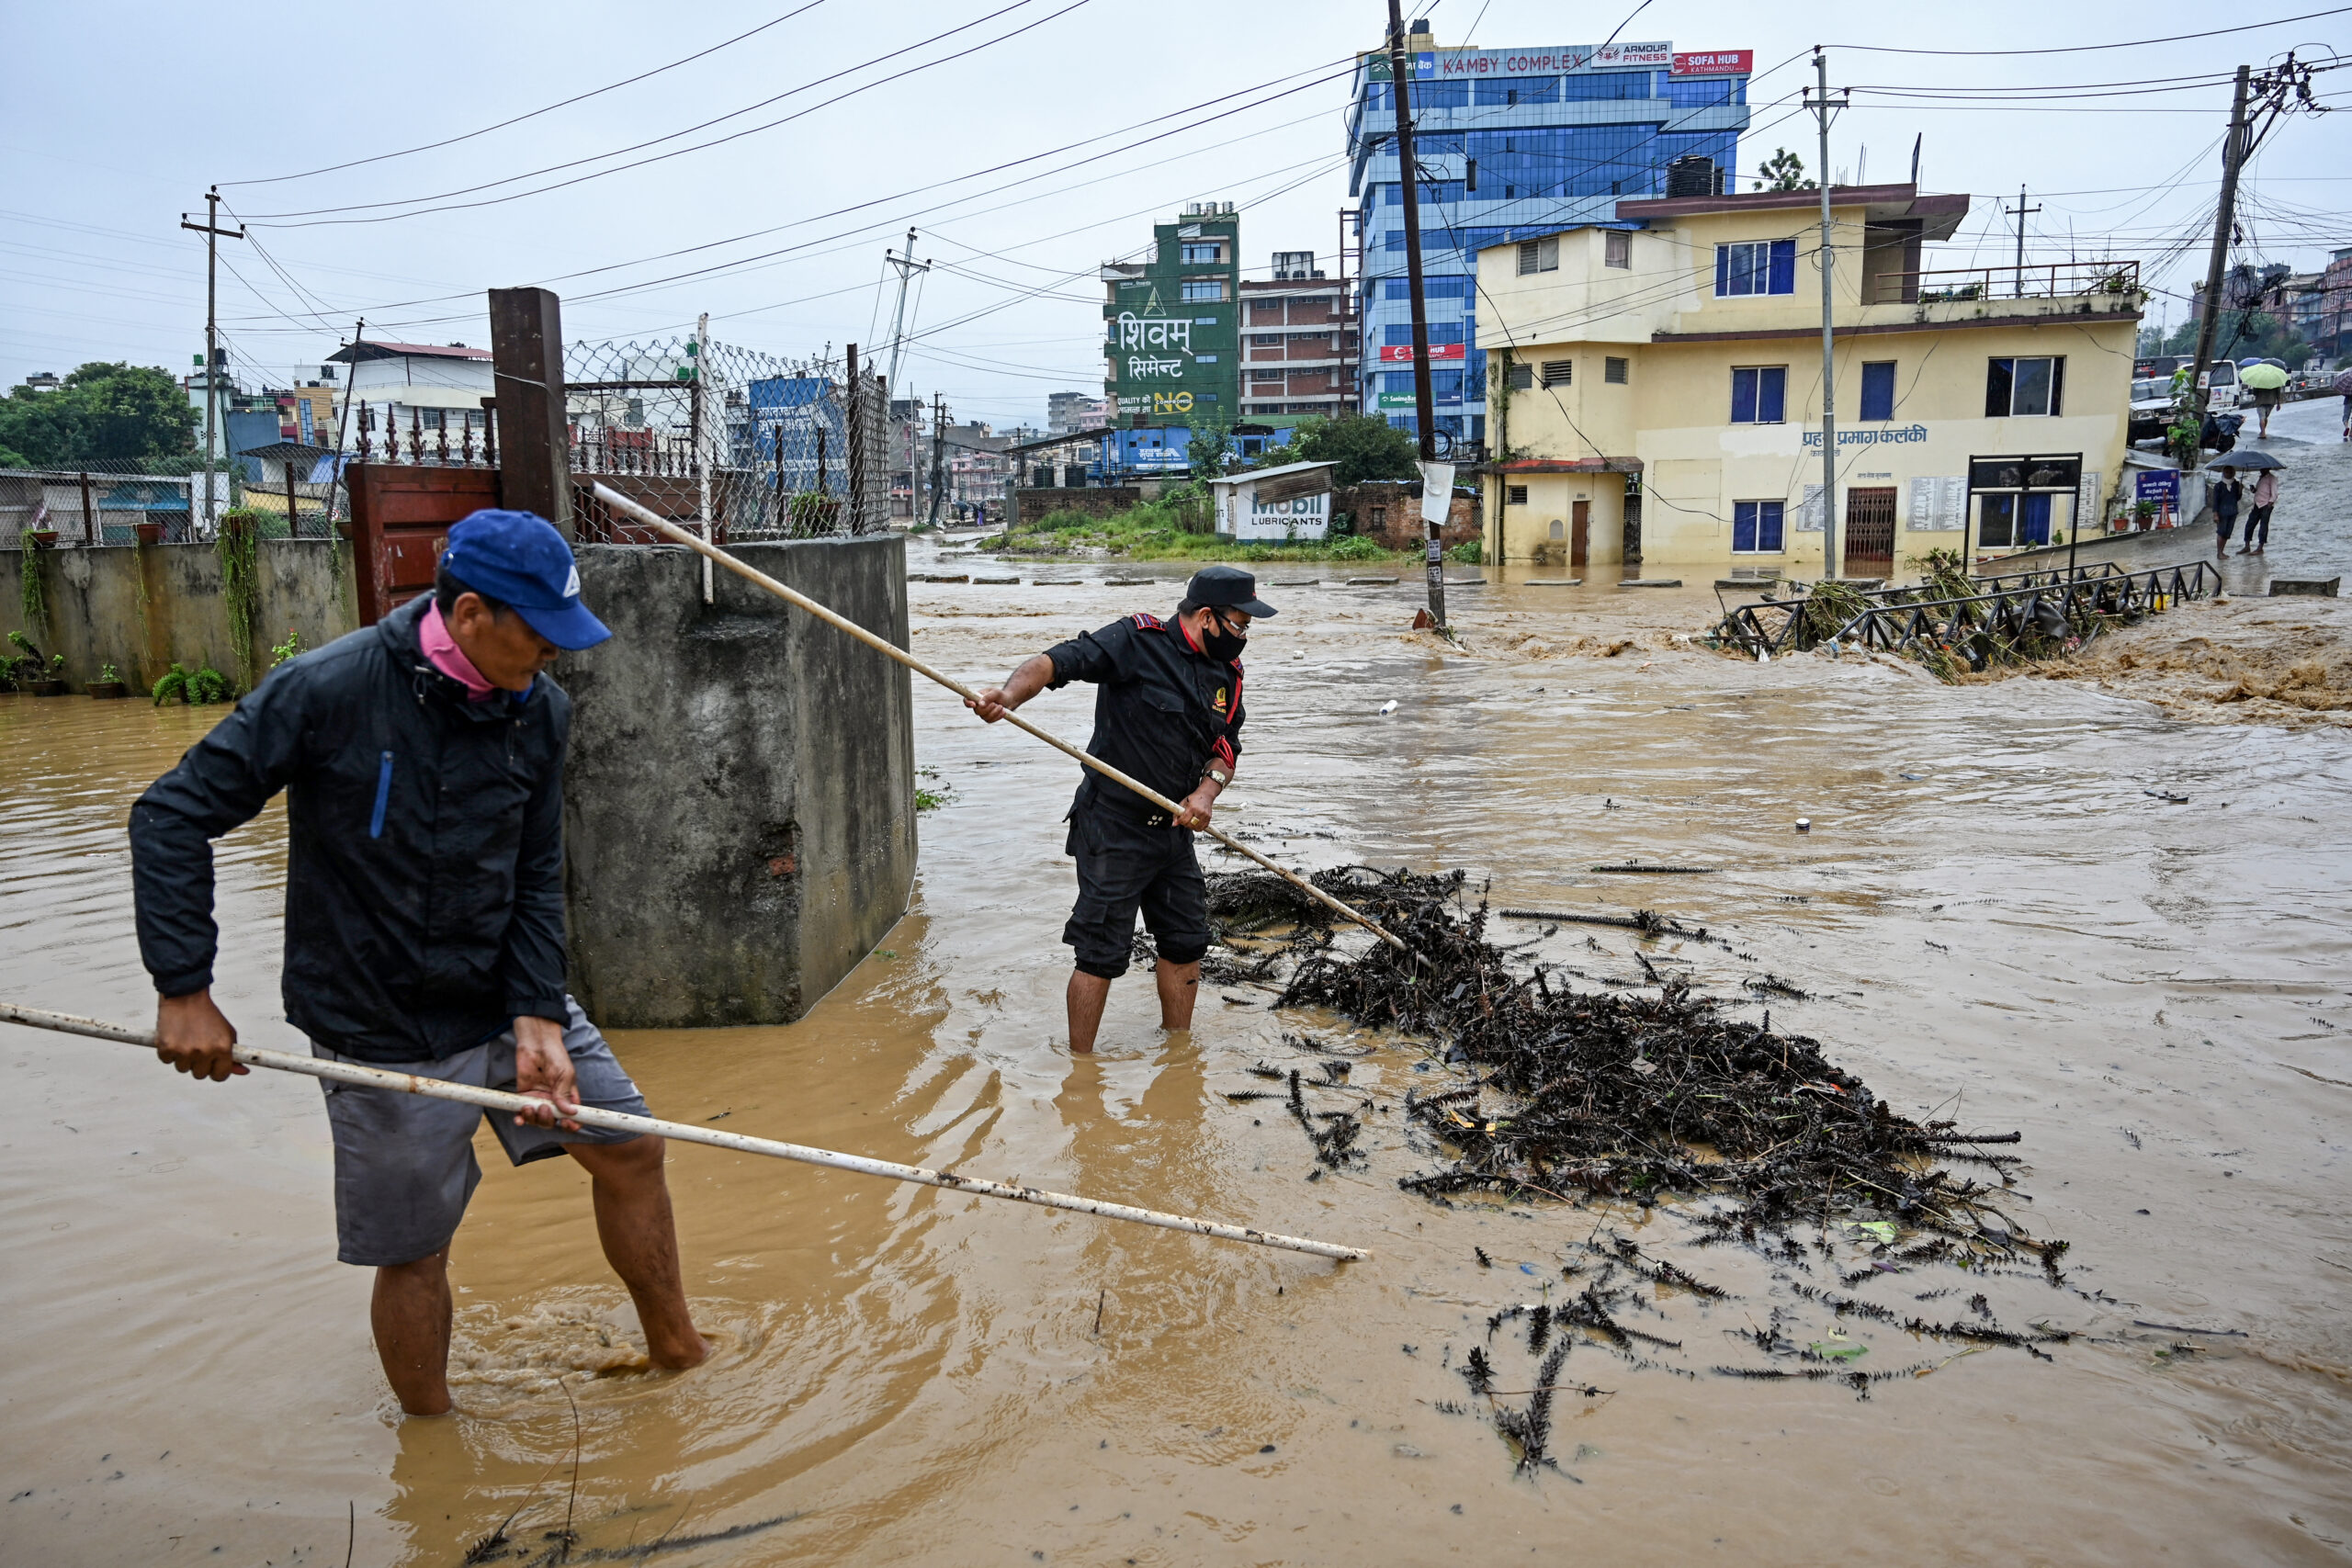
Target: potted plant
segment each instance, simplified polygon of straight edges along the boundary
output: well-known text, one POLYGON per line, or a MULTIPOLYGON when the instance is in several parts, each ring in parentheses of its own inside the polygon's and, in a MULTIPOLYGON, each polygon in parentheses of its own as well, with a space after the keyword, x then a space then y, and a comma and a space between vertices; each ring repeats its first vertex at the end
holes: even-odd
POLYGON ((46 547, 55 545, 59 533, 53 529, 43 528, 40 529, 27 528, 22 531, 22 536, 28 546, 46 547))
POLYGON ((64 695, 68 688, 62 678, 64 657, 47 655, 21 631, 10 631, 7 641, 20 650, 21 656, 9 660, 10 675, 17 689, 36 696, 64 695))
POLYGON ((159 522, 141 521, 133 524, 132 527, 136 543, 141 546, 153 546, 162 542, 165 525, 159 522))
POLYGON ((20 682, 25 678, 23 672, 30 661, 28 656, 0 654, 0 693, 15 693, 20 689, 20 682))
POLYGON ((129 697, 128 684, 121 680, 117 667, 111 663, 102 663, 101 678, 97 681, 85 683, 85 690, 88 696, 98 699, 121 699, 129 697))

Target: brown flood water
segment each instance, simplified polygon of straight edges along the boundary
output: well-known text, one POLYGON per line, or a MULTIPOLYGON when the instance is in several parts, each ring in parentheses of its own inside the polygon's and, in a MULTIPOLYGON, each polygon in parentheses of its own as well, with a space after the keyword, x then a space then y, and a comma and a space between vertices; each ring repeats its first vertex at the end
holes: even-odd
MULTIPOLYGON (((1645 639, 1620 658, 1447 657, 1400 636, 1409 589, 1289 588, 1254 644, 1243 779, 1219 817, 1300 863, 1467 867, 1507 906, 1661 909, 1730 933, 1739 948, 1654 946, 1754 1017, 1738 982, 1767 971, 1817 995, 1770 1005, 1905 1113, 1956 1102, 1963 1126, 2022 1130, 2027 1223, 2072 1242, 2070 1290, 1932 1269, 1858 1287, 1864 1297, 1947 1320, 1981 1287, 2002 1322, 2080 1330, 2045 1361, 1995 1348, 1871 1391, 1713 1376, 1776 1306, 1801 1344, 1834 1324, 1749 1256, 1685 1246, 1673 1215, 1425 1202, 1395 1185, 1427 1160, 1376 1114, 1371 1168, 1310 1183, 1307 1145, 1288 1117, 1224 1099, 1302 1022, 1206 995, 1190 1038, 1160 1039, 1141 976, 1115 988, 1100 1057, 1075 1063, 1058 1044, 1069 877, 1059 821, 1076 770, 923 690, 919 753, 956 795, 926 818, 916 906, 876 953, 797 1027, 617 1037, 658 1114, 1370 1246, 1346 1266, 685 1147, 671 1158, 691 1291, 718 1353, 684 1377, 638 1372, 634 1318, 596 1250, 583 1181, 568 1163, 488 1173, 458 1245, 459 1416, 398 1420, 368 1346, 365 1274, 334 1263, 327 1134, 313 1085, 271 1075, 194 1087, 130 1049, 8 1030, 0 1038, 0 1311, 8 1561, 339 1563, 354 1508, 358 1564, 453 1564, 512 1513, 513 1562, 545 1560, 569 1512, 582 1562, 745 1529, 662 1559, 703 1563, 1416 1563, 1460 1561, 2090 1562, 2329 1562, 2352 1554, 2352 1223, 2345 1213, 2352 1102, 2346 883, 2352 736, 2177 724, 2150 705, 2046 681, 1949 690, 1868 664, 1739 663, 1645 639), (1738 1293, 1724 1303, 1660 1292, 1656 1371, 1580 1344, 1556 1416, 1557 1472, 1521 1479, 1490 1425, 1434 1407, 1468 1397, 1455 1371, 1498 1307, 1538 1301, 1598 1221, 1738 1293), (1626 878, 1589 869, 1634 858, 1723 866, 1717 876, 1626 878)), ((131 1021, 150 1008, 130 931, 124 809, 213 716, 120 704, 0 698, 0 995, 131 1021)), ((1174 599, 1160 588, 916 586, 919 647, 975 678, 1076 629, 1174 599)), ((294 1047, 276 1003, 281 820, 273 814, 222 846, 222 998, 251 1042, 294 1047)), ((1704 623, 1712 599, 1593 587, 1459 589, 1456 614, 1479 649, 1704 623)), ((1630 932, 1568 926, 1540 951, 1595 974, 1638 979, 1630 932)), ((1381 1041, 1352 1080, 1382 1101, 1435 1076, 1409 1043, 1381 1041)), ((1960 1347, 1849 1318, 1873 1367, 1942 1359, 1960 1347)), ((1506 1390, 1532 1382, 1523 1332, 1507 1326, 1491 1350, 1506 1390)), ((1083 692, 1031 710, 1067 736, 1087 732, 1083 692)))

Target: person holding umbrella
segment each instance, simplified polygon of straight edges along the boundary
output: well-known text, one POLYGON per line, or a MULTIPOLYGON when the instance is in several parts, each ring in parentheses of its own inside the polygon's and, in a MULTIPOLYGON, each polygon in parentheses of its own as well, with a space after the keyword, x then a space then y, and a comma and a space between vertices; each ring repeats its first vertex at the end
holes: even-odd
POLYGON ((2241 387, 2251 392, 2259 415, 2257 438, 2267 439, 2268 420, 2282 400, 2283 389, 2289 378, 2284 366, 2266 361, 2246 367, 2240 372, 2239 379, 2241 387))
POLYGON ((2227 557, 2227 547, 2234 528, 2245 493, 2245 487, 2237 479, 2234 457, 2230 464, 2217 468, 2218 479, 2211 481, 2209 498, 2216 530, 2216 558, 2227 557))
POLYGON ((2339 373, 2333 383, 2334 389, 2343 397, 2343 423, 2342 440, 2352 443, 2352 369, 2347 369, 2339 373))
MULTIPOLYGON (((2268 525, 2278 491, 2278 471, 2285 466, 2278 458, 2264 451, 2234 453, 2230 457, 2231 470, 2250 469, 2257 471, 2257 478, 2245 500, 2251 508, 2246 512, 2240 555, 2261 555, 2267 553, 2268 525)), ((2227 526, 2222 517, 2221 488, 2215 487, 2216 526, 2222 529, 2220 547, 2226 554, 2227 526)))

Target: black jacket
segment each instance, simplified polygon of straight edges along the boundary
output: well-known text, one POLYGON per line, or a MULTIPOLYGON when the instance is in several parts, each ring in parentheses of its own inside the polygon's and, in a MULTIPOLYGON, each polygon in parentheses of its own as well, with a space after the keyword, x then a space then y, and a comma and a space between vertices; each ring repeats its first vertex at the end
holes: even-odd
MULTIPOLYGON (((1212 757, 1232 769, 1238 761, 1243 716, 1241 661, 1217 661, 1195 647, 1178 622, 1138 614, 1048 649, 1055 671, 1053 689, 1077 680, 1098 684, 1095 724, 1089 752, 1180 803, 1197 786, 1212 757)), ((1100 804, 1137 818, 1158 815, 1157 807, 1089 770, 1074 804, 1100 804)))
POLYGON ((560 778, 571 718, 571 699, 544 675, 520 701, 502 694, 478 705, 423 658, 417 628, 430 596, 277 669, 135 803, 130 817, 138 936, 144 963, 162 995, 184 995, 210 985, 216 951, 211 840, 253 818, 281 788, 288 792, 288 839, 282 990, 287 1019, 321 1044, 366 1061, 400 1062, 447 1056, 499 1033, 518 1015, 566 1019, 560 778))

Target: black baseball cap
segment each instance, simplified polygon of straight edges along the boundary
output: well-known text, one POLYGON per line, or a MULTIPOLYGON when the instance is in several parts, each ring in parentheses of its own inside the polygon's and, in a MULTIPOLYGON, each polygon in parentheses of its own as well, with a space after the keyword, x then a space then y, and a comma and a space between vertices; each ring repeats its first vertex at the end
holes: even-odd
POLYGON ((1276 615, 1277 610, 1256 597, 1255 576, 1230 565, 1211 565, 1195 573, 1188 584, 1185 597, 1194 604, 1238 610, 1255 617, 1276 615))

